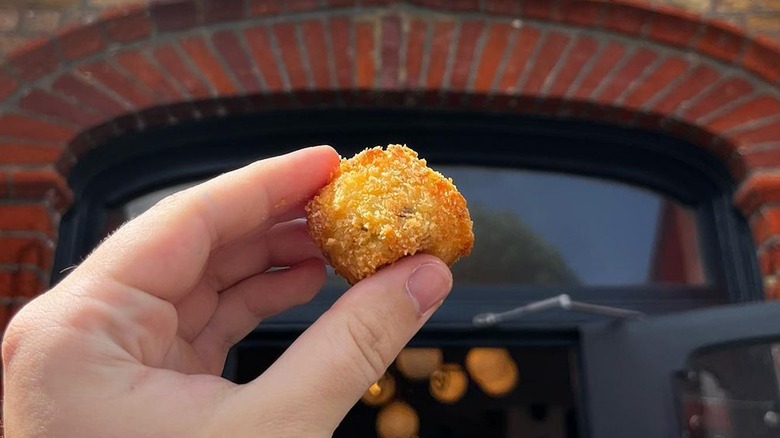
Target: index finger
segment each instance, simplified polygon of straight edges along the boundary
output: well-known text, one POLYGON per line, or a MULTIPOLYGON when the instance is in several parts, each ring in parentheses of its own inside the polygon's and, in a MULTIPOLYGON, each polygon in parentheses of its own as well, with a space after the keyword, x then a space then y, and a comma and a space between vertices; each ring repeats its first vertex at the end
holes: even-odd
POLYGON ((284 155, 259 161, 168 197, 134 220, 129 222, 103 243, 71 276, 76 276, 85 271, 150 293, 173 303, 183 297, 199 280, 212 249, 261 228, 270 228, 277 220, 310 198, 327 183, 339 160, 338 154, 331 147, 321 146, 301 150, 284 155))

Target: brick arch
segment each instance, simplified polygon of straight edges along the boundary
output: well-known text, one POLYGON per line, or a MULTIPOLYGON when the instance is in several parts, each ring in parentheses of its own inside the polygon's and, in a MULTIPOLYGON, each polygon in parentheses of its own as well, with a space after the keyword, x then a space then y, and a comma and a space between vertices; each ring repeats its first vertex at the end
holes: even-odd
POLYGON ((777 295, 775 274, 780 266, 780 210, 772 207, 780 195, 780 90, 780 47, 773 41, 747 35, 737 28, 664 6, 641 6, 629 1, 560 0, 547 2, 512 2, 504 0, 418 1, 346 0, 188 0, 109 10, 92 23, 65 29, 53 38, 34 42, 12 53, 0 70, 0 174, 5 180, 0 196, 11 200, 0 207, 0 229, 10 231, 0 238, 0 284, 14 296, 31 296, 45 288, 59 216, 73 200, 64 177, 80 155, 110 138, 133 131, 195 119, 305 106, 399 106, 458 107, 501 112, 578 118, 653 129, 688 139, 715 154, 728 165, 740 186, 735 201, 752 224, 769 296, 777 295), (14 271, 2 271, 3 264, 17 266, 14 271))

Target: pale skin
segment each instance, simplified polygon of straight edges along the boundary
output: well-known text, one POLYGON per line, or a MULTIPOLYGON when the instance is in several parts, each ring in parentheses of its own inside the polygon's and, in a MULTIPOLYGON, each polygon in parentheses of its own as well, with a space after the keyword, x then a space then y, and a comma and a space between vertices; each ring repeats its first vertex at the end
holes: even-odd
POLYGON ((220 377, 228 349, 268 317, 310 300, 324 284, 325 268, 321 253, 308 236, 303 221, 303 206, 326 182, 338 162, 338 154, 330 147, 317 147, 254 163, 168 198, 114 233, 63 281, 24 307, 7 327, 2 344, 4 396, 3 411, 6 437, 313 437, 330 437, 341 420, 431 315, 452 288, 451 271, 439 259, 423 255, 406 258, 355 285, 295 341, 272 367, 249 384, 236 385, 220 377), (271 267, 288 268, 268 272, 271 267))

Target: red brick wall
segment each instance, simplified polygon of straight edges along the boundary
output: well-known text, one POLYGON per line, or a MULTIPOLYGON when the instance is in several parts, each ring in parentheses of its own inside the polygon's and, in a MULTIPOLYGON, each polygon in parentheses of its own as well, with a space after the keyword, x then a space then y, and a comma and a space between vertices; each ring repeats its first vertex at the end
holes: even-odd
MULTIPOLYGON (((9 53, 27 41, 54 33, 56 29, 72 23, 83 22, 94 19, 98 15, 99 11, 107 6, 132 2, 125 0, 7 0, 0 3, 0 57, 9 53)), ((137 0, 133 0, 133 4, 139 2, 137 0)))
MULTIPOLYGON (((64 26, 96 19, 104 9, 121 5, 145 4, 149 0, 11 0, 4 3, 0 1, 0 59, 26 42, 35 38, 49 36, 59 28, 64 26)), ((762 35, 780 39, 780 0, 636 0, 649 6, 666 5, 677 7, 708 18, 722 20, 735 24, 750 34, 762 35)))
POLYGON ((0 67, 0 293, 8 312, 47 286, 60 215, 73 199, 64 179, 79 156, 109 138, 138 129, 191 119, 309 105, 466 107, 479 110, 578 118, 653 129, 690 140, 726 162, 740 186, 735 202, 752 225, 769 298, 779 296, 776 274, 780 268, 780 172, 780 48, 774 40, 748 35, 738 27, 663 5, 639 6, 635 3, 563 0, 551 2, 512 2, 504 0, 372 0, 286 1, 254 0, 181 0, 107 10, 89 24, 69 26, 49 39, 37 39, 18 48, 0 67))

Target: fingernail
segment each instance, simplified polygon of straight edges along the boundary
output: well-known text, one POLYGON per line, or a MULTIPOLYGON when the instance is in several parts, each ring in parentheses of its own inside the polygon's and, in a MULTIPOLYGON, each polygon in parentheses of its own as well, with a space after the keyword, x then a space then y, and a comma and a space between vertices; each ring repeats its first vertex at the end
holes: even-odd
POLYGON ((427 263, 419 266, 414 270, 408 279, 406 285, 407 291, 419 314, 425 315, 444 299, 449 292, 452 286, 452 278, 450 273, 437 264, 433 263, 427 263))

